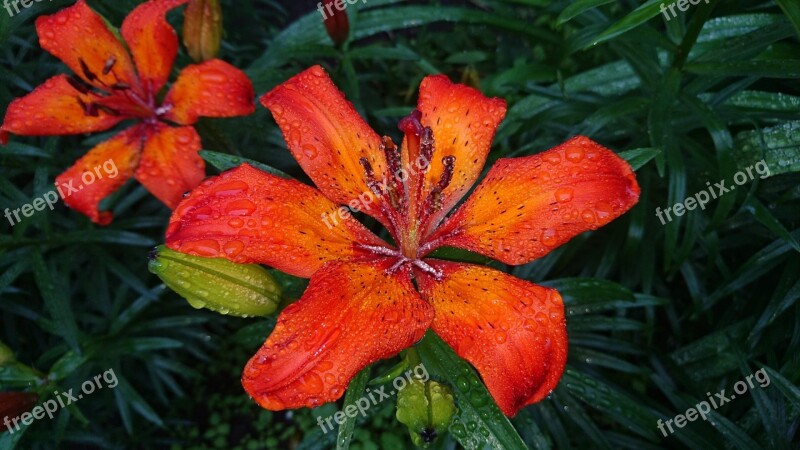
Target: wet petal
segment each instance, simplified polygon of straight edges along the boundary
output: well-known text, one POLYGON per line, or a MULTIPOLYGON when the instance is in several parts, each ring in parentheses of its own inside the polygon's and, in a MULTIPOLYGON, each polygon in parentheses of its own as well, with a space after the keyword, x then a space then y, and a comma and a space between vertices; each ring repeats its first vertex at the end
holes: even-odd
POLYGON ((102 199, 119 189, 133 174, 138 163, 142 144, 142 131, 137 127, 133 127, 96 146, 70 168, 56 178, 56 187, 67 205, 87 216, 94 222, 101 225, 108 225, 112 219, 112 214, 106 211, 98 212, 98 206, 102 199))
POLYGON ((502 411, 509 416, 514 416, 522 407, 542 400, 556 387, 566 364, 568 346, 563 302, 557 291, 530 283, 490 268, 456 263, 427 260, 431 265, 444 273, 443 281, 439 282, 426 274, 417 278, 422 296, 431 302, 436 312, 431 328, 461 356, 477 369, 488 389, 502 411))
POLYGON ((67 75, 58 75, 48 80, 26 96, 16 99, 9 105, 4 121, 0 130, 0 134, 7 133, 29 136, 67 135, 93 132, 106 130, 123 120, 124 116, 112 115, 102 110, 96 110, 96 115, 88 115, 84 106, 90 104, 95 98, 80 92, 69 83, 67 75))
POLYGON ((123 44, 112 32, 102 17, 88 7, 85 0, 80 0, 75 4, 49 16, 42 16, 36 19, 36 27, 41 47, 61 60, 77 75, 94 86, 109 86, 122 82, 135 87, 137 79, 135 70, 128 53, 123 44))
POLYGON ((215 59, 203 63, 187 66, 180 74, 164 102, 165 106, 171 108, 163 117, 180 124, 194 124, 199 117, 231 117, 251 114, 255 109, 254 100, 255 96, 254 89, 250 80, 244 72, 221 60, 215 59))
POLYGON ((415 291, 407 272, 402 270, 391 276, 385 271, 394 261, 386 259, 372 262, 352 263, 331 263, 314 275, 303 297, 280 314, 276 328, 261 348, 246 366, 242 379, 245 389, 263 407, 270 410, 303 407, 314 407, 340 398, 353 376, 366 366, 378 360, 392 356, 421 339, 433 318, 433 310, 415 291))
POLYGON ((193 127, 183 127, 175 128, 159 124, 152 128, 148 129, 141 161, 135 175, 136 179, 171 209, 175 208, 181 200, 184 194, 199 185, 205 176, 205 164, 198 153, 201 149, 201 142, 199 136, 193 127))
POLYGON ((640 190, 631 167, 615 153, 580 135, 553 149, 532 156, 498 160, 472 195, 445 223, 430 240, 437 245, 453 246, 475 251, 508 264, 524 264, 545 255, 584 231, 597 229, 622 215, 637 203, 640 190))
POLYGON ((188 2, 188 0, 149 0, 136 8, 127 16, 122 25, 121 32, 130 49, 144 89, 150 93, 155 94, 163 87, 169 76, 178 48, 178 41, 176 32, 165 19, 165 14, 172 9, 188 2))
POLYGON ((325 71, 319 66, 314 66, 283 83, 261 98, 261 103, 271 111, 282 132, 292 154, 322 193, 337 204, 348 204, 353 201, 368 214, 387 224, 382 213, 371 203, 370 190, 367 185, 364 168, 359 161, 364 158, 368 161, 377 178, 381 178, 385 172, 385 158, 380 149, 381 139, 360 116, 353 106, 335 86, 325 71), (368 202, 358 200, 360 196, 364 199, 370 198, 368 202))
POLYGON ((211 257, 224 257, 234 262, 266 264, 293 275, 308 278, 329 261, 365 256, 365 251, 357 249, 356 244, 387 245, 349 215, 341 216, 337 213, 337 206, 311 187, 297 181, 278 177, 264 172, 246 164, 206 181, 176 208, 167 230, 166 241, 169 248, 186 253, 211 257))
POLYGON ((418 109, 422 114, 421 125, 433 129, 434 149, 429 168, 425 174, 422 198, 423 202, 432 189, 443 176, 445 170, 444 157, 455 157, 452 179, 442 192, 441 207, 429 222, 433 227, 469 191, 482 171, 497 128, 505 116, 506 104, 503 99, 485 97, 481 92, 465 85, 452 83, 445 75, 427 76, 421 83, 418 104, 418 109))

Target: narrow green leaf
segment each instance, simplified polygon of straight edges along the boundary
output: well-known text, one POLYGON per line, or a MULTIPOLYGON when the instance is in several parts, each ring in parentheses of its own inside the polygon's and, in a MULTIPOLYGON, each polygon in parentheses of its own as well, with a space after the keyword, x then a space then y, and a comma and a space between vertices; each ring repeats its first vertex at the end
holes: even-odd
POLYGON ((205 150, 201 150, 199 153, 204 160, 216 168, 222 171, 226 171, 234 168, 244 163, 247 163, 256 168, 266 172, 285 178, 291 178, 290 176, 279 170, 259 162, 250 159, 232 155, 205 150))
POLYGON ((448 383, 453 389, 459 410, 450 427, 451 434, 466 448, 475 448, 475 445, 468 445, 468 442, 483 442, 496 450, 526 450, 525 444, 506 416, 499 409, 474 370, 434 333, 430 330, 416 347, 424 365, 431 375, 448 383))
POLYGON ((658 149, 654 148, 639 148, 620 152, 618 155, 629 163, 634 171, 638 170, 662 152, 658 149))
POLYGON ((661 6, 664 0, 650 0, 645 3, 598 35, 591 44, 592 46, 600 44, 626 32, 643 24, 651 19, 661 13, 661 6))
POLYGON ((800 38, 800 4, 795 0, 775 0, 778 4, 792 23, 800 38))
POLYGON ((603 5, 616 2, 614 0, 576 0, 568 5, 557 18, 557 25, 560 26, 577 16, 582 14, 587 11, 603 5))
MULTIPOLYGON (((358 400, 364 395, 367 384, 369 380, 371 367, 368 366, 362 370, 353 378, 348 387, 342 408, 343 411, 348 409, 351 406, 355 407, 358 400)), ((338 435, 336 445, 336 450, 348 450, 350 445, 358 415, 351 417, 347 414, 343 422, 338 429, 338 435)))

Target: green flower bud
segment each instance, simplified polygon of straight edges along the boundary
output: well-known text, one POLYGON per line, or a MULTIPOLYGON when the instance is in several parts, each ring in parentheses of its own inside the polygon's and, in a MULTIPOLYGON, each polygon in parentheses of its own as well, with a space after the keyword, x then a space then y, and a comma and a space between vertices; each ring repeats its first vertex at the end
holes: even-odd
POLYGON ((206 308, 217 312, 241 317, 264 316, 271 314, 277 309, 281 296, 280 288, 268 271, 258 265, 237 264, 221 258, 207 258, 189 255, 174 251, 163 245, 154 249, 150 256, 149 270, 160 278, 166 285, 184 298, 195 308, 206 308))
POLYGON ((16 361, 15 355, 11 349, 2 342, 0 342, 0 365, 12 363, 16 361))
POLYGON ((219 0, 191 0, 188 4, 184 14, 183 41, 191 58, 197 62, 201 62, 216 58, 219 53, 223 29, 222 24, 222 12, 219 0))
POLYGON ((400 422, 407 426, 413 443, 419 448, 429 448, 447 429, 456 410, 454 399, 451 389, 447 386, 434 381, 423 381, 415 377, 398 393, 396 418, 400 422))

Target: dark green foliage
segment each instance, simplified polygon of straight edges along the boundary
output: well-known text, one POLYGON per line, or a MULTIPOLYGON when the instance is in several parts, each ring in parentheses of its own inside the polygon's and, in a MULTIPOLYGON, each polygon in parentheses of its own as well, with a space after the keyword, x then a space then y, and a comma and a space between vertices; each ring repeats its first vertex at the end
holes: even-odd
MULTIPOLYGON (((503 443, 495 448, 596 448, 791 449, 800 441, 800 254, 800 11, 795 1, 702 1, 667 22, 659 10, 662 2, 503 0, 425 2, 374 0, 349 6, 352 40, 336 50, 327 38, 314 2, 223 1, 226 35, 221 57, 247 71, 260 95, 302 69, 320 62, 376 130, 398 139, 397 120, 414 108, 418 83, 427 74, 441 72, 508 101, 508 110, 489 159, 530 155, 581 133, 623 154, 634 166, 643 192, 638 206, 610 226, 581 236, 536 262, 513 268, 494 263, 521 278, 558 288, 567 304, 571 359, 560 385, 547 400, 526 409, 509 423, 487 399, 473 372, 433 335, 417 346, 434 379, 454 385, 460 412, 442 449, 484 440, 503 443), (665 438, 656 426, 734 384, 763 367, 771 385, 747 393, 665 438), (734 175, 764 159, 772 176, 754 178, 707 205, 662 224, 655 214, 723 179, 731 186, 734 175), (473 421, 488 435, 457 429, 473 421), (467 390, 459 389, 456 373, 467 376, 467 390)), ((119 378, 118 387, 99 391, 19 434, 0 433, 0 449, 21 438, 20 448, 333 448, 336 433, 321 434, 315 418, 336 412, 342 404, 288 413, 266 413, 250 402, 239 383, 240 371, 274 324, 226 317, 194 310, 147 272, 147 252, 162 241, 169 211, 133 181, 106 201, 116 215, 113 224, 102 229, 60 204, 11 227, 4 221, 0 242, 0 340, 13 348, 22 366, 0 370, 0 391, 29 387, 44 396, 72 388, 111 368, 119 378)), ((17 138, 0 151, 0 210, 17 208, 50 189, 55 177, 110 133, 85 137, 17 138)), ((39 48, 32 21, 71 2, 40 2, 14 18, 0 12, 0 103, 4 107, 65 67, 39 48)), ((224 154, 248 158, 304 180, 267 111, 260 105, 251 117, 201 121, 198 127, 210 166, 228 168, 224 154)), ((408 449, 407 432, 393 420, 393 400, 356 422, 351 449, 408 449)), ((138 1, 94 0, 89 3, 117 26, 138 1)), ((300 296, 304 281, 280 276, 288 297, 300 296)), ((394 363, 389 360, 372 368, 373 377, 394 363)), ((465 260, 476 256, 453 252, 442 256, 465 260)), ((190 63, 182 51, 176 67, 190 63)), ((180 26, 179 12, 170 21, 180 26)))

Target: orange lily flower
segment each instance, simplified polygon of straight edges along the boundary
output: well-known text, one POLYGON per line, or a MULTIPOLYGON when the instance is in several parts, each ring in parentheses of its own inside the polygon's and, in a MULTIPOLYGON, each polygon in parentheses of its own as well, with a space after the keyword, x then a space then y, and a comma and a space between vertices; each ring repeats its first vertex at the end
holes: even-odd
POLYGON ((339 398, 356 372, 377 360, 391 356, 417 342, 430 327, 477 370, 502 411, 511 417, 524 406, 542 400, 559 382, 568 354, 563 301, 557 291, 528 282, 489 268, 426 257, 438 247, 451 246, 474 251, 508 264, 524 264, 541 257, 583 231, 599 228, 623 214, 638 201, 639 189, 632 168, 613 152, 581 136, 539 155, 499 160, 469 198, 450 217, 446 215, 469 190, 481 173, 495 132, 507 109, 504 100, 487 98, 470 87, 452 83, 445 75, 429 76, 422 81, 418 109, 399 124, 405 136, 400 153, 389 138, 381 138, 366 123, 318 65, 281 84, 261 99, 281 128, 290 150, 318 189, 243 165, 202 183, 175 209, 167 231, 167 245, 177 251, 208 257, 224 257, 238 263, 262 263, 299 277, 310 277, 310 284, 301 299, 281 312, 275 330, 243 370, 243 386, 263 408, 274 410, 319 405, 339 398), (349 215, 331 224, 340 204, 356 205, 386 226, 397 246, 384 242, 349 215))
POLYGON ((189 0, 151 0, 137 7, 126 17, 121 29, 122 42, 101 16, 89 8, 84 0, 49 16, 39 17, 35 23, 41 46, 66 64, 77 76, 58 75, 48 80, 29 94, 12 102, 0 127, 0 143, 5 144, 10 134, 33 136, 69 135, 107 130, 126 119, 138 120, 137 124, 95 147, 56 180, 56 185, 71 188, 64 200, 71 207, 90 217, 96 223, 104 225, 111 222, 111 212, 98 212, 98 203, 133 176, 168 207, 175 208, 184 193, 197 186, 205 175, 205 164, 197 153, 201 148, 200 137, 192 126, 199 117, 228 117, 250 114, 255 110, 253 85, 243 72, 219 59, 185 67, 160 104, 157 97, 168 79, 178 48, 177 35, 164 17, 168 11, 183 4, 189 0), (114 178, 105 177, 85 186, 81 184, 81 176, 109 159, 113 160, 120 173, 114 178))

